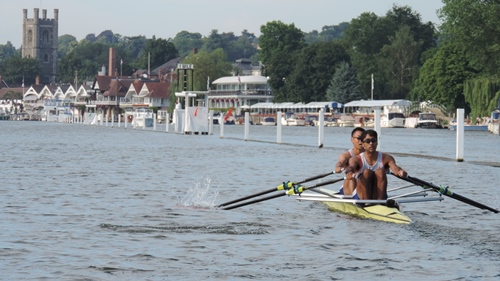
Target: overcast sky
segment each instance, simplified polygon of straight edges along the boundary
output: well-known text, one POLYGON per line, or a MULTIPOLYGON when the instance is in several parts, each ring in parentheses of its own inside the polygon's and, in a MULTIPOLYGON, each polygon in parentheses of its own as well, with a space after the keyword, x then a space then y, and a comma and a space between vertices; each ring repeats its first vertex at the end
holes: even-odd
POLYGON ((236 0, 136 0, 132 1, 128 0, 1 0, 0 9, 0 44, 6 44, 9 40, 17 48, 21 47, 23 10, 28 8, 28 18, 33 18, 33 8, 47 9, 47 18, 53 18, 53 9, 59 9, 59 35, 70 34, 80 40, 90 33, 98 34, 105 30, 110 30, 123 36, 132 36, 143 35, 150 39, 154 34, 157 38, 174 38, 179 31, 197 32, 207 37, 213 29, 217 29, 219 33, 232 32, 239 36, 244 29, 260 37, 260 26, 268 22, 279 20, 286 24, 293 24, 304 32, 319 31, 326 25, 336 25, 342 22, 348 22, 365 12, 372 12, 382 17, 395 4, 401 6, 407 5, 420 14, 424 22, 430 21, 438 25, 440 24, 436 11, 443 6, 441 0, 265 0, 240 1, 236 0))

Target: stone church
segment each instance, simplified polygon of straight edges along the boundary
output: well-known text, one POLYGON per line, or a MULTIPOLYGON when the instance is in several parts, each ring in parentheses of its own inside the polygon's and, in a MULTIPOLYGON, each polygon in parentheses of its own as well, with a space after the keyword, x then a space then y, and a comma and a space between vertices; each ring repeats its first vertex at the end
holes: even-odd
POLYGON ((58 9, 54 9, 54 18, 52 19, 47 18, 47 10, 42 10, 42 15, 40 19, 39 8, 34 8, 34 14, 33 18, 28 18, 28 13, 27 9, 23 9, 23 19, 22 54, 23 58, 29 57, 38 59, 40 62, 41 70, 42 72, 40 76, 42 83, 51 83, 55 82, 57 70, 58 31, 58 9))

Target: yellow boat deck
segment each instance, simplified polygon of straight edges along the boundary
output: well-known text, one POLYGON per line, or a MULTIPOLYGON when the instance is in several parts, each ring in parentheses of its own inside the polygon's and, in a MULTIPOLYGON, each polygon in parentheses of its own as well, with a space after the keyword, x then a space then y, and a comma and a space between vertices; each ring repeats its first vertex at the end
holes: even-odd
POLYGON ((347 214, 357 217, 367 219, 371 219, 393 223, 407 224, 411 224, 411 219, 405 215, 396 208, 392 207, 388 207, 383 205, 373 205, 365 207, 361 207, 355 204, 346 202, 329 202, 323 201, 322 203, 326 204, 329 210, 336 212, 347 214))

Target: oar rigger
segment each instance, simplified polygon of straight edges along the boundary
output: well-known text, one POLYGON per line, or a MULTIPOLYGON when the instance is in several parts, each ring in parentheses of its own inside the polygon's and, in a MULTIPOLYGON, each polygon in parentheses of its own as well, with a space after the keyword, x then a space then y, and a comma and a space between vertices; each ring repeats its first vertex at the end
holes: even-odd
POLYGON ((395 176, 401 179, 422 187, 423 188, 429 188, 440 194, 447 196, 462 202, 478 208, 488 210, 495 213, 499 213, 499 210, 488 206, 453 192, 448 187, 438 186, 420 179, 414 177, 408 176, 404 178, 393 174, 395 176))

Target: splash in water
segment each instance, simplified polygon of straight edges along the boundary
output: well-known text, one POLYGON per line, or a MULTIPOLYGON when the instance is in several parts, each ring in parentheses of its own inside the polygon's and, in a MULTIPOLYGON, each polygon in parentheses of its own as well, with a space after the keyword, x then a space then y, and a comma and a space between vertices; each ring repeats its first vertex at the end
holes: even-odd
POLYGON ((218 188, 214 186, 215 181, 217 177, 215 176, 204 176, 203 179, 197 181, 194 186, 188 189, 186 194, 180 199, 180 204, 185 207, 206 208, 210 208, 214 207, 219 192, 218 188))

